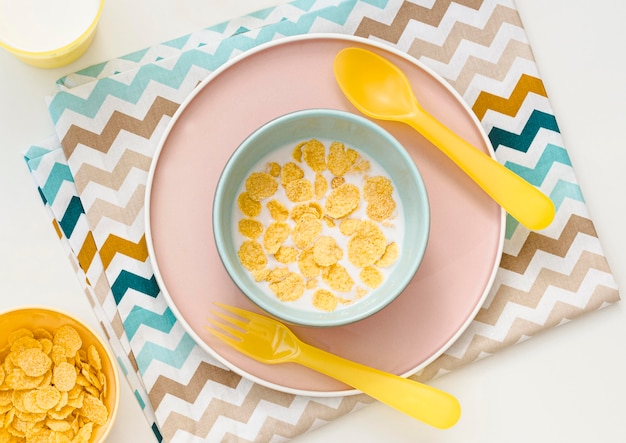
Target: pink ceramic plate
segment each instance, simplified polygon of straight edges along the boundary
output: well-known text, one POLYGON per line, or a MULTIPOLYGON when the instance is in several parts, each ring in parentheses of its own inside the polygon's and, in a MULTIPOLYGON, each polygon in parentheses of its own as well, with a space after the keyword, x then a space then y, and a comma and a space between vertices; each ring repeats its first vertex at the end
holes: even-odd
MULTIPOLYGON (((231 281, 221 263, 213 240, 211 216, 214 189, 221 171, 232 152, 252 131, 271 119, 295 110, 325 107, 357 112, 342 94, 335 81, 332 67, 335 54, 346 46, 366 47, 392 60, 408 75, 420 103, 433 114, 480 149, 492 155, 488 140, 475 117, 457 94, 427 68, 396 51, 362 39, 333 35, 317 35, 285 39, 261 46, 240 56, 209 77, 181 107, 169 126, 150 173, 146 204, 148 244, 158 282, 175 315, 199 345, 236 372, 264 385, 287 392, 311 395, 343 395, 356 392, 346 385, 295 364, 265 365, 252 360, 221 344, 203 329, 215 301, 255 310, 253 306, 231 281)), ((431 233, 424 260, 411 284, 393 303, 372 317, 347 326, 327 328, 292 328, 304 341, 346 358, 396 374, 409 375, 421 369, 446 350, 471 322, 489 291, 500 259, 504 224, 503 211, 442 154, 412 129, 399 123, 378 122, 402 142, 414 159, 424 178, 431 203, 431 233)))

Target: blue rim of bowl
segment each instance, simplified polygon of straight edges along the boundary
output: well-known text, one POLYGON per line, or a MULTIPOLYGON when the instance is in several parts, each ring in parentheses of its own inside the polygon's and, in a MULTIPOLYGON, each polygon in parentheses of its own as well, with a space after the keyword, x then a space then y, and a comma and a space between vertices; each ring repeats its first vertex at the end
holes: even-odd
MULTIPOLYGON (((378 312, 395 300, 404 290, 412 280, 422 261, 426 250, 430 231, 430 208, 427 191, 422 177, 413 159, 400 142, 392 135, 379 125, 359 115, 347 111, 325 108, 314 108, 295 111, 277 117, 265 123, 246 137, 229 158, 219 177, 214 194, 212 216, 213 235, 220 259, 227 271, 228 275, 244 296, 265 312, 285 322, 297 325, 311 327, 328 327, 341 326, 362 320, 378 312), (358 303, 360 313, 352 315, 350 306, 343 308, 339 311, 314 313, 292 309, 303 314, 315 314, 317 319, 305 322, 301 316, 289 314, 291 310, 284 310, 283 304, 279 313, 275 310, 265 296, 257 296, 246 291, 233 276, 237 274, 236 260, 229 261, 224 259, 225 250, 220 239, 226 235, 222 229, 216 208, 223 205, 223 189, 225 185, 225 179, 231 172, 239 157, 244 154, 246 146, 262 131, 266 131, 272 127, 283 123, 287 121, 316 115, 330 116, 354 121, 372 131, 376 132, 390 144, 396 146, 398 154, 403 158, 415 181, 423 203, 421 225, 420 249, 412 251, 416 254, 409 271, 403 275, 396 292, 393 296, 381 298, 377 303, 370 301, 367 309, 363 308, 363 302, 358 303), (343 318, 349 314, 349 319, 343 318)), ((372 297, 383 285, 367 296, 372 297)), ((261 288, 258 293, 266 294, 261 288)))

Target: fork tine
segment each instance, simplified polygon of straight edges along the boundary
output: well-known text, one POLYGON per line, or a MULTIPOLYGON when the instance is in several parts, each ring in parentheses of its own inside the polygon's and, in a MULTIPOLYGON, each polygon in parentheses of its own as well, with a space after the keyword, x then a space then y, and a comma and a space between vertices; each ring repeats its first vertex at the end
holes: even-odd
MULTIPOLYGON (((209 318, 206 319, 214 326, 223 332, 226 332, 235 338, 242 340, 245 330, 236 329, 229 324, 225 323, 209 318)), ((224 319, 227 320, 229 319, 224 319)))
POLYGON ((218 302, 214 302, 214 304, 225 310, 234 314, 244 319, 251 320, 255 317, 259 317, 259 315, 249 311, 243 309, 228 305, 218 302))
POLYGON ((219 318, 228 324, 228 325, 235 326, 241 329, 246 330, 248 322, 234 317, 230 315, 214 310, 208 311, 215 316, 219 318))
MULTIPOLYGON (((216 321, 215 319, 207 318, 207 321, 211 323, 215 328, 206 328, 211 334, 232 346, 239 347, 244 336, 248 331, 249 322, 234 317, 234 316, 214 310, 209 310, 210 313, 223 321, 216 321)), ((248 311, 215 302, 215 304, 225 310, 233 313, 243 318, 247 318, 248 311)))
POLYGON ((220 332, 215 329, 208 327, 205 326, 205 329, 211 334, 220 340, 224 342, 234 348, 238 348, 240 342, 237 340, 220 332))

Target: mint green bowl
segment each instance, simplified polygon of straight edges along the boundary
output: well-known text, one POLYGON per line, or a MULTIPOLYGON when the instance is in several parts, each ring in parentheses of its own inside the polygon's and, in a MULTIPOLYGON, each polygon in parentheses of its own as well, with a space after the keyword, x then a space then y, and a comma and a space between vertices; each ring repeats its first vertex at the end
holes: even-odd
POLYGON ((291 113, 272 120, 255 131, 236 149, 223 170, 216 187, 213 206, 213 231, 219 255, 229 275, 242 292, 256 305, 270 315, 286 322, 299 325, 321 327, 338 326, 358 321, 376 313, 394 300, 410 282, 422 261, 429 236, 430 216, 427 193, 421 176, 412 158, 398 141, 380 126, 360 116, 348 112, 329 109, 311 109, 291 113), (286 145, 294 146, 300 142, 312 138, 342 142, 347 146, 357 150, 381 166, 398 191, 405 232, 403 238, 398 239, 400 255, 381 285, 359 300, 330 312, 304 309, 289 302, 282 301, 255 281, 251 273, 242 266, 238 257, 238 247, 235 243, 237 199, 243 182, 263 158, 286 145))

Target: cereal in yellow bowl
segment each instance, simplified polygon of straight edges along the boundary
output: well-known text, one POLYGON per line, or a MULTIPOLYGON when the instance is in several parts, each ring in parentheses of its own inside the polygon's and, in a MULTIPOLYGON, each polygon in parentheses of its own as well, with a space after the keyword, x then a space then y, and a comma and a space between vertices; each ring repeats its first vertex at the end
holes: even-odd
POLYGON ((69 314, 43 307, 27 307, 0 313, 0 442, 31 443, 49 442, 68 443, 93 443, 103 441, 109 433, 119 406, 119 378, 115 359, 101 338, 88 326, 69 314))

